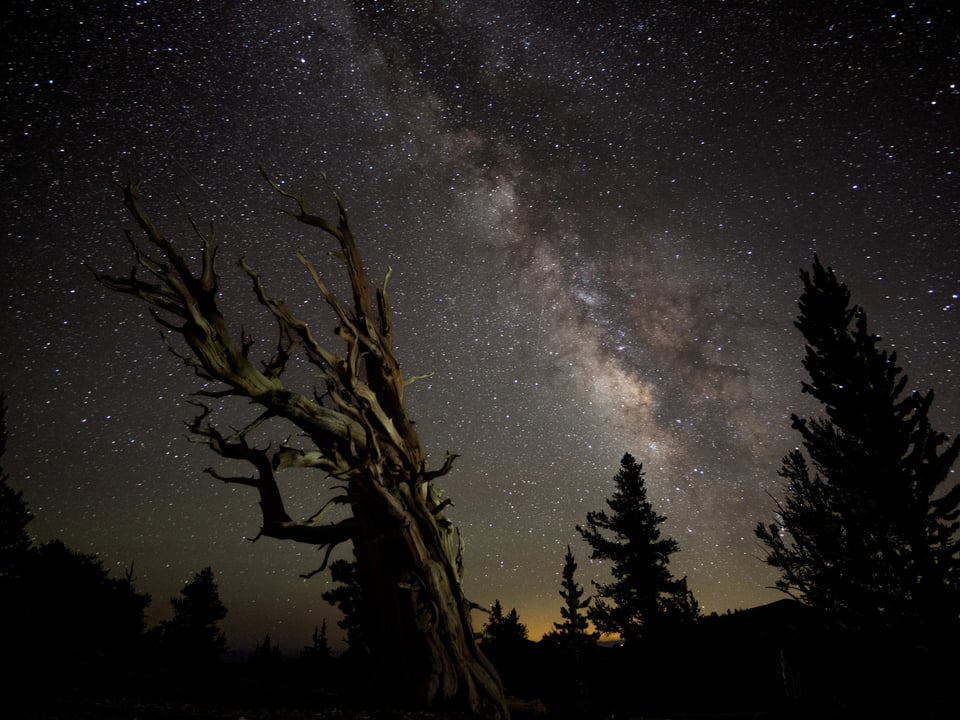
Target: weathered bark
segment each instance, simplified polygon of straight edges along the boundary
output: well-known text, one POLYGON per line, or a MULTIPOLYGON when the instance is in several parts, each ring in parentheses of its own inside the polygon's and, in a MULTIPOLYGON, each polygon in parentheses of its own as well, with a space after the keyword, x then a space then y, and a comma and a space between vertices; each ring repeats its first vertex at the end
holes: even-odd
POLYGON ((135 183, 123 187, 126 206, 159 258, 152 257, 127 233, 138 263, 127 278, 94 274, 107 288, 141 298, 150 306, 154 319, 170 333, 182 336, 186 349, 167 346, 203 379, 223 383, 224 390, 198 392, 209 397, 246 396, 263 410, 247 427, 224 436, 210 420, 207 405, 189 425, 194 437, 222 457, 250 462, 256 473, 248 477, 225 477, 212 468, 206 471, 221 481, 245 484, 258 490, 262 519, 259 536, 298 541, 326 548, 324 567, 334 546, 352 540, 365 597, 376 601, 368 610, 377 625, 366 629, 378 663, 376 682, 383 690, 431 705, 454 705, 486 718, 509 717, 499 677, 476 645, 470 619, 470 604, 462 592, 462 558, 459 532, 443 513, 450 500, 441 500, 430 482, 450 471, 455 456, 449 455, 440 469, 427 469, 426 454, 402 400, 406 379, 394 354, 387 280, 373 294, 341 199, 334 192, 339 216, 336 225, 308 211, 303 198, 285 191, 262 172, 272 188, 296 205, 292 214, 299 222, 336 238, 351 288, 353 305, 348 309, 327 287, 315 266, 303 254, 296 253, 323 299, 339 320, 335 332, 345 347, 339 355, 317 340, 306 323, 268 293, 258 273, 243 259, 239 260, 258 298, 277 322, 278 340, 272 356, 255 365, 249 355, 254 342, 243 334, 237 343, 218 305, 219 283, 213 234, 201 234, 201 264, 196 274, 145 212, 135 183), (277 473, 288 467, 314 468, 333 477, 343 491, 310 518, 295 521, 286 512, 276 479, 277 473), (248 445, 247 434, 266 423, 292 423, 313 445, 302 449, 285 443, 263 449, 248 445), (323 393, 300 394, 284 386, 283 373, 292 354, 300 350, 314 367, 323 393), (322 522, 323 510, 332 504, 350 505, 352 516, 334 523, 322 522), (137 277, 138 269, 151 277, 137 277))

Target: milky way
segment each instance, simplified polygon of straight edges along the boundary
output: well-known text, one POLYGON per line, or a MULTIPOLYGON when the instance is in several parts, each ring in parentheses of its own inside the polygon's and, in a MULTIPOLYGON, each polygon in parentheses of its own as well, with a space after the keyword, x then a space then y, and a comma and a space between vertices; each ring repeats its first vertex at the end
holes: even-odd
MULTIPOLYGON (((266 633, 290 650, 308 642, 314 626, 337 615, 319 599, 327 579, 299 580, 321 562, 313 549, 266 540, 251 545, 260 518, 247 489, 217 484, 201 471, 217 460, 186 439, 187 397, 201 382, 165 349, 143 306, 99 289, 85 266, 123 275, 132 263, 117 182, 141 177, 148 207, 187 256, 197 257, 187 215, 218 231, 225 307, 270 349, 271 326, 234 262, 242 253, 321 335, 332 327, 293 252, 300 247, 334 277, 328 246, 276 210, 281 203, 257 175, 258 164, 330 212, 322 174, 346 202, 373 277, 389 268, 399 356, 408 375, 429 375, 410 386, 407 401, 435 465, 448 450, 462 456, 442 484, 466 537, 468 595, 478 603, 516 607, 535 638, 559 617, 559 579, 568 543, 580 561, 580 583, 605 577, 574 530, 589 510, 601 509, 624 451, 644 462, 651 499, 682 549, 672 562, 709 613, 777 599, 751 529, 771 517, 780 457, 797 443, 788 416, 814 409, 800 393, 802 342, 792 324, 800 288, 796 273, 817 254, 840 273, 919 389, 935 388, 937 428, 960 430, 958 331, 960 183, 960 22, 942 3, 844 3, 810 14, 809 3, 676 3, 100 2, 63 10, 15 0, 3 21, 3 317, 0 385, 8 395, 10 440, 4 466, 37 515, 31 532, 98 555, 117 574, 134 562, 139 587, 152 593, 151 623, 170 613, 165 600, 202 566, 213 566, 230 613, 225 629, 233 646, 249 647, 266 633)), ((327 495, 315 478, 294 476, 285 482, 291 511, 309 516, 327 495)))

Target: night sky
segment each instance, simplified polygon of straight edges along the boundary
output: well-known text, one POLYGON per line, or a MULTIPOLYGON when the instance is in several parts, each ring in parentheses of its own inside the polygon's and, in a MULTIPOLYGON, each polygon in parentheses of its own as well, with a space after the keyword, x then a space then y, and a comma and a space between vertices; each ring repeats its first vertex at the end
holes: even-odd
MULTIPOLYGON (((73 549, 98 555, 115 575, 134 563, 137 586, 153 595, 150 624, 170 615, 168 600, 201 567, 212 565, 230 614, 224 625, 231 645, 246 649, 267 634, 289 650, 308 643, 315 624, 338 617, 319 597, 329 580, 298 578, 321 563, 314 548, 255 537, 260 519, 253 489, 219 484, 201 471, 220 459, 187 438, 188 394, 202 383, 166 350, 143 304, 100 288, 85 265, 123 276, 132 264, 118 182, 140 178, 147 206, 187 256, 199 247, 185 217, 216 225, 225 310, 257 336, 267 357, 274 329, 235 262, 241 254, 325 338, 334 324, 293 253, 299 247, 335 278, 337 263, 323 260, 331 244, 277 211, 284 203, 257 175, 258 164, 330 212, 320 173, 342 194, 374 279, 390 267, 398 355, 407 374, 433 373, 408 389, 408 407, 436 467, 448 449, 462 456, 441 485, 466 538, 467 593, 476 603, 516 607, 535 640, 559 617, 559 582, 567 543, 579 561, 578 581, 605 578, 574 529, 590 510, 603 508, 624 451, 645 463, 650 499, 681 548, 670 567, 688 580, 706 613, 778 600, 752 527, 771 518, 780 458, 798 442, 788 415, 815 409, 801 393, 803 340, 792 324, 801 287, 797 275, 817 252, 849 286, 918 389, 935 388, 934 427, 960 432, 960 12, 943 3, 809 2, 268 2, 264 1, 11 2, 3 10, 0 386, 8 396, 9 445, 3 464, 37 516, 29 528, 39 542, 61 537, 73 549)), ((293 474, 283 484, 291 514, 307 517, 328 497, 318 476, 293 474)), ((306 368, 291 372, 290 384, 310 391, 306 368)), ((241 404, 232 423, 253 417, 241 404)))

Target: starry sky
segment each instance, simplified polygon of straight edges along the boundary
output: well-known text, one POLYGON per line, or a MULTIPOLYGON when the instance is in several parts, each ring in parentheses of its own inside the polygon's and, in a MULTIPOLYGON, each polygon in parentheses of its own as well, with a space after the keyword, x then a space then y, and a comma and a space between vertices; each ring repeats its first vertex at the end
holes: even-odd
MULTIPOLYGON (((0 386, 8 395, 10 440, 3 464, 37 516, 29 528, 39 542, 59 537, 74 549, 95 554, 117 575, 134 562, 138 587, 153 594, 150 624, 169 615, 168 599, 201 567, 212 565, 230 613, 224 625, 232 646, 249 648, 266 633, 289 650, 307 644, 314 626, 338 616, 319 598, 328 580, 298 578, 321 562, 313 548, 267 539, 251 544, 260 520, 253 490, 219 484, 201 471, 219 459, 187 438, 188 396, 202 385, 164 346, 144 306, 96 286, 86 265, 122 276, 132 263, 118 182, 140 178, 147 207, 189 258, 198 252, 186 215, 217 229, 225 311, 270 348, 273 327, 234 262, 242 253, 320 334, 333 327, 293 250, 322 261, 330 244, 276 211, 283 203, 256 174, 258 164, 329 212, 320 173, 343 195, 373 278, 390 268, 398 356, 408 374, 432 374, 408 388, 408 408, 436 465, 448 450, 462 455, 441 486, 466 537, 467 593, 477 603, 516 607, 535 640, 559 617, 559 582, 567 543, 578 559, 581 584, 606 577, 574 529, 590 510, 603 508, 624 451, 645 463, 649 496, 681 548, 670 567, 687 578, 706 613, 778 600, 752 527, 772 517, 771 493, 780 496, 779 459, 797 443, 788 415, 815 410, 800 393, 802 340, 792 324, 801 287, 796 275, 817 254, 836 269, 919 389, 935 388, 934 427, 952 434, 960 430, 960 87, 960 12, 947 3, 493 0, 488 2, 122 1, 61 3, 11 0, 2 13, 2 194, 0 386)), ((307 517, 328 497, 316 477, 281 477, 291 513, 307 517)), ((310 389, 303 366, 289 380, 310 389)))

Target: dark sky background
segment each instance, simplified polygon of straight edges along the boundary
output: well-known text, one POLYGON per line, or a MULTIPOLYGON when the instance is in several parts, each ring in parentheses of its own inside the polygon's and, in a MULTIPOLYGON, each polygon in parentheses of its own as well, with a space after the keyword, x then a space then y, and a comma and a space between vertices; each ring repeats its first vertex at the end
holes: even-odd
MULTIPOLYGON (((197 253, 185 216, 217 226, 225 307, 269 346, 272 327, 234 262, 241 254, 322 334, 333 326, 292 251, 321 260, 330 246, 276 211, 282 204, 257 175, 258 163, 329 210, 320 174, 342 193, 375 278, 391 266, 398 354, 408 374, 433 373, 409 388, 408 404, 436 464, 448 449, 463 456, 442 483, 466 537, 467 592, 477 603, 516 607, 536 639, 560 615, 559 581, 568 542, 580 562, 579 582, 605 577, 574 530, 589 510, 602 508, 624 451, 644 462, 650 497, 682 548, 671 568, 688 579, 705 612, 752 606, 779 598, 752 529, 771 518, 780 458, 797 442, 788 414, 813 409, 800 393, 802 340, 792 325, 800 289, 797 273, 817 253, 844 278, 918 389, 936 389, 935 427, 960 431, 960 154, 960 13, 944 3, 810 2, 251 2, 245 1, 11 2, 3 10, 0 386, 8 394, 10 441, 3 463, 36 514, 32 533, 99 556, 118 575, 134 561, 139 587, 154 594, 150 623, 169 615, 169 599, 196 570, 212 565, 230 613, 224 627, 233 646, 250 647, 266 633, 290 650, 307 643, 315 625, 338 616, 319 599, 327 579, 300 580, 322 559, 312 548, 267 539, 252 545, 260 519, 252 489, 221 485, 201 472, 219 459, 187 439, 188 396, 200 383, 163 345, 143 305, 97 287, 85 265, 124 275, 132 263, 118 182, 141 177, 148 207, 188 256, 197 253)), ((292 512, 307 517, 328 497, 319 478, 293 476, 284 485, 292 512)))

